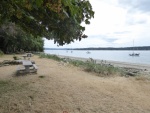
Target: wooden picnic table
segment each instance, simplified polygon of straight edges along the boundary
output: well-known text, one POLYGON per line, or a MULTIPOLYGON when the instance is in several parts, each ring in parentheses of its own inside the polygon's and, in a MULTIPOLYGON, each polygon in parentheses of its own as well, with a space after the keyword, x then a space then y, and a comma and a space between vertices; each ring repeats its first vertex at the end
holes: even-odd
POLYGON ((32 62, 27 60, 24 60, 23 63, 24 68, 25 66, 25 70, 28 74, 30 71, 30 67, 33 66, 32 62))

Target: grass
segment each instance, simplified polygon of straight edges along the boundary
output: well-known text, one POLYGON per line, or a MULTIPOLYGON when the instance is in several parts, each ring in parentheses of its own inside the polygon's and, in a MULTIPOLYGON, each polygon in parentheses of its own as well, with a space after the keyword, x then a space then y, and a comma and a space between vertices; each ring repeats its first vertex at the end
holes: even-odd
POLYGON ((10 80, 0 80, 0 113, 24 113, 24 109, 29 107, 26 105, 28 105, 28 104, 31 100, 32 99, 34 98, 34 93, 36 92, 34 92, 28 87, 28 83, 24 83, 22 84, 17 82, 13 82, 10 80))
POLYGON ((122 70, 111 65, 105 64, 96 64, 96 61, 91 58, 90 59, 89 61, 83 62, 85 61, 75 60, 67 59, 63 58, 59 58, 59 57, 55 55, 43 54, 38 55, 41 57, 39 58, 45 58, 52 59, 58 61, 68 62, 73 65, 78 67, 82 67, 86 72, 92 72, 96 73, 101 76, 117 75, 122 75, 123 71, 122 73, 122 70))
POLYGON ((17 84, 9 80, 0 80, 0 96, 1 96, 6 93, 10 93, 14 91, 18 91, 22 89, 24 89, 27 84, 17 84))
POLYGON ((8 91, 14 90, 14 86, 13 88, 14 84, 10 81, 8 81, 0 80, 0 96, 5 93, 10 92, 8 91))
POLYGON ((57 61, 61 61, 62 59, 55 55, 42 54, 39 54, 40 58, 45 58, 52 59, 57 61))
MULTIPOLYGON (((80 64, 82 64, 82 68, 83 67, 85 71, 90 72, 94 72, 98 74, 99 75, 104 76, 108 75, 106 76, 112 75, 121 74, 121 70, 117 68, 110 65, 102 64, 96 64, 96 63, 93 59, 91 60, 90 58, 90 61, 82 62, 84 63, 79 63, 80 64)), ((77 60, 76 63, 77 64, 78 64, 78 62, 77 60)))
POLYGON ((150 76, 148 75, 139 75, 135 77, 136 80, 141 81, 150 81, 150 76))

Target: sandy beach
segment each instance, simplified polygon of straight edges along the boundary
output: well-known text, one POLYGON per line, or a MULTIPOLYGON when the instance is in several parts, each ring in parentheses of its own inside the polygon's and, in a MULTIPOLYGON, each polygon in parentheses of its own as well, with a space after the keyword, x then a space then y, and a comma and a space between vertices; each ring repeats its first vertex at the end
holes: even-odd
MULTIPOLYGON (((37 74, 30 74, 16 77, 15 74, 17 65, 12 65, 0 67, 0 91, 1 89, 0 96, 0 113, 150 113, 150 81, 144 78, 130 77, 112 76, 114 77, 100 77, 93 73, 89 73, 80 68, 74 66, 67 63, 59 62, 49 59, 44 58, 40 58, 36 55, 30 59, 34 61, 38 67, 37 74), (1 84, 5 82, 5 88, 1 84), (7 89, 7 82, 9 87, 7 89)), ((106 61, 106 63, 110 63, 117 66, 125 66, 134 68, 138 68, 143 70, 147 69, 149 72, 149 66, 130 64, 115 62, 106 61)), ((0 63, 4 60, 13 60, 13 55, 6 55, 0 58, 0 63)), ((88 60, 86 59, 80 59, 83 60, 88 60)))

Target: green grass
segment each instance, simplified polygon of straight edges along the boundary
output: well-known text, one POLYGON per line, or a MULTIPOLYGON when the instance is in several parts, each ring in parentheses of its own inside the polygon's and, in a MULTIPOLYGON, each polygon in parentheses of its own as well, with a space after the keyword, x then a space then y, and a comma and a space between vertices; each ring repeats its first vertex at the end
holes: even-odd
POLYGON ((18 84, 13 82, 9 80, 0 80, 0 96, 4 95, 6 93, 10 93, 16 91, 18 91, 25 88, 27 85, 28 84, 18 84))
POLYGON ((38 55, 41 57, 39 58, 45 58, 52 59, 57 61, 61 61, 62 59, 55 55, 42 54, 38 55))
POLYGON ((0 95, 1 95, 8 92, 8 91, 12 90, 13 85, 12 82, 8 81, 4 81, 0 80, 0 95))
POLYGON ((76 60, 72 60, 71 62, 70 60, 70 63, 76 66, 78 66, 84 68, 85 71, 90 72, 94 72, 100 75, 106 75, 104 76, 108 75, 106 76, 111 75, 120 74, 123 72, 118 68, 114 67, 110 65, 98 64, 94 63, 96 62, 91 61, 87 61, 85 62, 76 60))
POLYGON ((42 54, 38 55, 41 57, 39 58, 45 58, 52 59, 57 61, 61 61, 68 62, 73 65, 78 67, 82 67, 86 72, 93 72, 99 74, 97 75, 105 76, 114 75, 118 74, 116 75, 121 75, 122 77, 123 73, 122 70, 111 65, 101 64, 96 64, 96 61, 91 58, 90 59, 89 61, 83 62, 85 61, 75 60, 67 59, 63 58, 59 58, 59 57, 55 55, 42 54))

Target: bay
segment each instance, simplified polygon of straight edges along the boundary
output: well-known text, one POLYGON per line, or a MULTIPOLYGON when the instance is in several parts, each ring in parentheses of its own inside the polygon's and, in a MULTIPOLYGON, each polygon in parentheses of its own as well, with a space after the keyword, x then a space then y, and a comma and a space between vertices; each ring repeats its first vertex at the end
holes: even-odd
POLYGON ((87 50, 44 50, 44 53, 51 54, 59 55, 68 56, 74 57, 87 58, 92 58, 96 60, 96 59, 101 60, 120 61, 119 62, 135 63, 142 64, 150 64, 150 51, 135 51, 136 53, 140 53, 140 56, 130 56, 128 55, 132 53, 132 51, 129 51, 125 50, 127 51, 106 50, 92 50, 88 51, 91 53, 87 54, 87 50))

